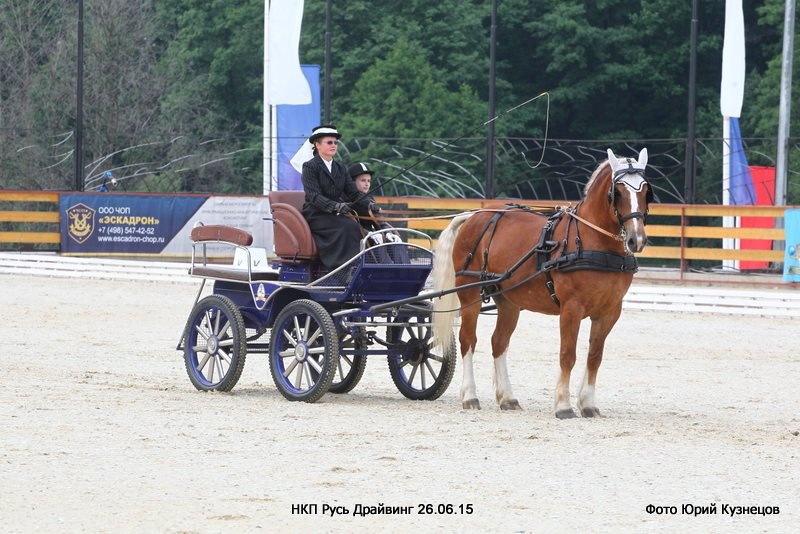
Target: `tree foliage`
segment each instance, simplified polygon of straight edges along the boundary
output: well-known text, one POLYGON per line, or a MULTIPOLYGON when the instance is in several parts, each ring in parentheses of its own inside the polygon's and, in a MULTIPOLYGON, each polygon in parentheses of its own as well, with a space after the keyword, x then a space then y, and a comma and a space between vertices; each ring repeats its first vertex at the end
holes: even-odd
MULTIPOLYGON (((257 192, 261 183, 263 0, 107 0, 86 3, 85 105, 87 185, 108 167, 137 176, 150 187, 225 192, 257 192)), ((680 140, 686 137, 691 3, 684 0, 558 0, 498 0, 497 43, 497 113, 547 91, 551 98, 548 118, 544 98, 501 117, 495 124, 499 137, 543 137, 547 125, 549 138, 596 140, 680 140)), ((331 40, 333 53, 331 65, 324 65, 326 0, 306 0, 300 50, 301 62, 323 65, 332 76, 331 116, 348 139, 372 140, 357 157, 378 156, 394 148, 378 139, 422 138, 440 140, 486 136, 491 2, 480 0, 351 0, 333 3, 331 40)), ((4 186, 69 187, 75 118, 76 4, 54 0, 6 0, 0 14, 0 183, 4 186)), ((744 137, 776 138, 784 0, 744 0, 748 76, 741 124, 744 137)), ((699 2, 697 72, 697 136, 712 139, 720 137, 719 93, 724 15, 724 2, 699 2)), ((511 192, 522 178, 506 164, 499 168, 500 192, 511 192)), ((479 173, 483 152, 462 165, 472 181, 479 173)), ((793 125, 800 116, 800 106, 793 106, 793 125)), ((794 73, 795 103, 800 76, 794 73)))

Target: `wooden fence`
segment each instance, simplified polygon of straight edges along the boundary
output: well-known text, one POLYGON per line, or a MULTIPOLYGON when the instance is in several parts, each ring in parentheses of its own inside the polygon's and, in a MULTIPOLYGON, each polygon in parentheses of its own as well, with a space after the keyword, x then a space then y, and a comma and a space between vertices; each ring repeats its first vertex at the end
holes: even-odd
POLYGON ((27 250, 37 248, 44 250, 60 250, 60 216, 58 208, 60 196, 59 192, 4 191, 0 190, 0 249, 23 249, 27 250))
MULTIPOLYGON (((727 260, 746 260, 782 263, 784 259, 784 250, 748 250, 723 248, 722 239, 753 239, 769 241, 782 241, 786 238, 782 222, 785 210, 792 207, 655 204, 651 206, 647 233, 650 243, 638 257, 656 260, 661 259, 674 264, 678 262, 683 268, 689 260, 705 260, 716 262, 727 260), (774 228, 723 228, 722 217, 734 217, 761 217, 774 219, 774 228)), ((507 201, 495 200, 421 199, 384 197, 377 200, 381 203, 388 203, 401 208, 393 210, 383 210, 387 217, 394 214, 412 217, 435 214, 452 214, 472 209, 503 206, 507 201)), ((449 223, 448 219, 409 221, 408 227, 428 232, 443 230, 449 223)), ((552 208, 571 204, 563 201, 515 201, 511 202, 537 208, 552 208)))
MULTIPOLYGON (((722 248, 722 239, 757 239, 771 241, 783 241, 785 237, 782 223, 785 207, 655 204, 651 206, 647 234, 651 242, 639 257, 656 266, 659 260, 684 269, 688 261, 704 260, 715 262, 726 260, 750 260, 783 263, 784 250, 738 250, 722 248), (776 228, 723 228, 722 217, 764 217, 774 219, 776 228)), ((41 249, 58 251, 60 247, 60 235, 59 192, 0 191, 0 249, 22 250, 41 249)), ((478 208, 503 206, 507 201, 495 200, 441 199, 398 197, 378 197, 378 203, 388 206, 382 214, 388 217, 395 216, 410 217, 436 215, 449 215, 478 208)), ((449 225, 449 219, 409 221, 408 227, 427 232, 437 232, 449 225)), ((516 201, 512 202, 533 207, 551 208, 570 204, 563 201, 516 201)))

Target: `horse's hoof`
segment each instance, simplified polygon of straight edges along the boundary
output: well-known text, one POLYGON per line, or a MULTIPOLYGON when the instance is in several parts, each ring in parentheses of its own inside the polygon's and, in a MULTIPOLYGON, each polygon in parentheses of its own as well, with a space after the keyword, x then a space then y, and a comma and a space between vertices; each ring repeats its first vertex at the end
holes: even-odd
POLYGON ((515 410, 522 411, 522 408, 518 400, 514 399, 514 400, 504 402, 500 404, 500 410, 515 410))
POLYGON ((559 419, 567 419, 576 418, 577 416, 573 410, 571 409, 561 409, 563 410, 558 410, 555 415, 559 419))
POLYGON ((599 409, 595 408, 585 408, 581 409, 581 414, 583 418, 600 417, 601 415, 599 409))
POLYGON ((478 399, 469 399, 471 400, 467 400, 462 403, 462 407, 463 409, 472 410, 480 410, 480 404, 478 399))

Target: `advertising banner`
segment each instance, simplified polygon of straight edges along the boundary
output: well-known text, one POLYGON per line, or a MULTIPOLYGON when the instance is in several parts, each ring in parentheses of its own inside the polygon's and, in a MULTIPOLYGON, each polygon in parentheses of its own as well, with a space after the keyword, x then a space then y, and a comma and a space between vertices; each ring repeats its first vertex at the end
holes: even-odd
POLYGON ((270 213, 267 197, 218 197, 187 195, 152 195, 93 193, 61 194, 60 204, 61 220, 61 252, 80 254, 148 254, 191 255, 190 232, 196 223, 229 225, 248 231, 255 237, 253 245, 272 250, 272 225, 263 219, 270 213))

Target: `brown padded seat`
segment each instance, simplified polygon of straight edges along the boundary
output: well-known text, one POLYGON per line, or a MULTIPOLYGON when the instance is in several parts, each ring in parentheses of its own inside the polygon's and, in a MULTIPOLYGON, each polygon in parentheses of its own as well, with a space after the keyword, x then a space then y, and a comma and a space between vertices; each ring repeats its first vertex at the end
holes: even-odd
POLYGON ((301 259, 309 260, 318 259, 319 255, 310 229, 307 222, 301 212, 305 197, 304 191, 273 191, 268 194, 274 225, 274 244, 275 252, 278 257, 294 260, 301 259))
POLYGON ((248 232, 238 228, 222 225, 195 226, 191 232, 191 240, 196 242, 215 241, 221 241, 233 243, 242 246, 250 246, 253 241, 253 236, 248 232))

